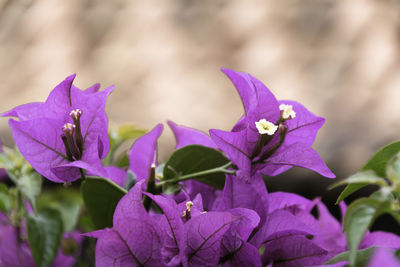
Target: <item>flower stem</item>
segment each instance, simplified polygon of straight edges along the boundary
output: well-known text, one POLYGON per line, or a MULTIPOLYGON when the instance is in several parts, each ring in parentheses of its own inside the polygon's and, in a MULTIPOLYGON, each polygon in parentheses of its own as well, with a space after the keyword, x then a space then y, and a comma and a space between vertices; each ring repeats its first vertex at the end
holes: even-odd
POLYGON ((85 180, 86 178, 86 177, 82 168, 80 168, 80 172, 82 180, 85 180))
POLYGON ((232 166, 232 162, 229 162, 224 165, 211 169, 194 173, 189 174, 181 176, 176 178, 163 181, 162 181, 156 184, 159 186, 165 184, 171 183, 175 183, 188 180, 193 178, 207 175, 215 173, 217 173, 235 174, 235 170, 228 170, 228 168, 232 166))

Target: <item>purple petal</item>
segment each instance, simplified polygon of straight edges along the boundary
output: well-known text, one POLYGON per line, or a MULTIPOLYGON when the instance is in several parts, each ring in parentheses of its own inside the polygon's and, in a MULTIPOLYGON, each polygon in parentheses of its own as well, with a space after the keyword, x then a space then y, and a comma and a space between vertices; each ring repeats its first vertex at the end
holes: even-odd
POLYGON ((250 153, 253 151, 248 151, 248 148, 246 140, 246 131, 236 132, 228 132, 220 130, 212 129, 210 131, 210 135, 213 140, 217 145, 226 155, 242 172, 250 174, 251 164, 250 157, 250 153))
POLYGON ((72 107, 72 96, 71 89, 73 81, 77 75, 75 74, 69 76, 63 81, 54 88, 49 95, 45 103, 46 107, 44 111, 47 112, 46 117, 62 118, 66 115, 66 111, 72 107))
POLYGON ((325 119, 321 117, 315 115, 298 102, 286 100, 280 100, 278 104, 284 104, 291 105, 296 113, 295 118, 287 120, 286 124, 288 127, 288 133, 285 139, 284 145, 288 145, 299 142, 303 143, 309 146, 313 144, 317 133, 324 123, 325 119))
POLYGON ((295 143, 283 149, 279 149, 275 154, 266 160, 265 165, 266 167, 260 171, 265 175, 274 176, 280 174, 283 170, 279 168, 286 165, 295 166, 309 169, 314 171, 326 177, 330 178, 334 178, 336 177, 329 169, 324 162, 320 157, 316 151, 302 143, 295 143))
POLYGON ((308 226, 302 222, 289 212, 284 210, 277 210, 269 214, 267 222, 268 228, 265 234, 265 238, 264 241, 269 242, 275 239, 293 235, 315 235, 315 231, 308 226))
POLYGON ((186 191, 190 197, 190 199, 192 199, 199 194, 201 194, 203 202, 204 208, 204 209, 209 210, 211 209, 212 205, 215 201, 220 191, 215 189, 214 187, 207 185, 201 182, 197 181, 193 179, 194 180, 189 180, 182 183, 184 186, 186 191))
POLYGON ((19 242, 18 239, 17 229, 13 226, 9 226, 1 229, 2 230, 0 242, 0 258, 5 266, 22 266, 33 267, 35 266, 32 255, 27 242, 19 242))
POLYGON ((145 181, 139 181, 134 187, 130 189, 128 193, 123 197, 122 197, 117 206, 114 212, 113 219, 113 224, 114 228, 118 228, 119 229, 121 224, 122 226, 125 221, 130 221, 136 219, 147 219, 148 215, 142 204, 142 187, 145 181))
POLYGON ((161 259, 161 253, 160 255, 161 246, 159 237, 154 227, 146 221, 137 219, 129 221, 125 221, 124 227, 118 230, 114 229, 106 229, 104 235, 97 240, 96 251, 96 266, 100 267, 117 266, 158 266, 161 259))
POLYGON ((22 105, 21 105, 1 114, 1 116, 6 117, 15 117, 19 119, 20 120, 26 120, 35 118, 44 117, 45 115, 43 112, 43 103, 35 102, 34 103, 30 103, 22 105))
POLYGON ((395 256, 392 251, 389 250, 384 248, 376 248, 367 266, 368 267, 379 267, 383 266, 388 267, 400 267, 400 262, 395 256))
POLYGON ((311 210, 312 206, 314 206, 312 201, 299 195, 293 193, 281 192, 273 192, 275 193, 271 193, 268 195, 269 211, 270 213, 276 210, 285 208, 296 205, 300 208, 304 209, 311 210))
POLYGON ((346 250, 346 238, 342 231, 342 226, 340 222, 336 220, 336 218, 331 215, 329 211, 326 207, 322 202, 318 202, 317 204, 319 216, 317 222, 317 223, 314 227, 320 232, 315 236, 313 240, 316 244, 324 249, 328 250, 332 255, 335 255, 342 252, 346 250))
POLYGON ((222 68, 221 70, 225 73, 232 82, 236 88, 242 100, 245 110, 246 114, 257 101, 255 87, 253 83, 251 81, 250 75, 246 73, 242 72, 238 72, 228 69, 226 69, 222 68))
POLYGON ((309 240, 303 236, 296 235, 298 236, 290 236, 278 239, 273 240, 265 244, 265 252, 262 257, 263 265, 271 261, 275 261, 274 266, 279 266, 292 267, 315 265, 321 264, 327 260, 327 251, 321 248, 316 245, 310 240, 309 240))
POLYGON ((245 241, 249 238, 254 229, 257 227, 260 222, 260 218, 256 212, 250 209, 244 208, 234 208, 229 211, 231 214, 238 218, 235 222, 232 223, 230 231, 233 231, 238 234, 238 237, 245 241))
POLYGON ((363 239, 360 245, 360 249, 363 249, 374 246, 377 247, 384 247, 394 249, 399 249, 400 247, 400 237, 392 233, 380 231, 376 231, 371 233, 367 233, 363 239))
POLYGON ((100 161, 97 162, 97 164, 89 163, 82 161, 72 161, 74 162, 70 162, 63 164, 61 164, 57 166, 50 169, 59 179, 65 182, 71 182, 75 180, 80 178, 80 170, 78 169, 82 169, 86 170, 92 175, 101 177, 106 178, 108 174, 106 170, 102 167, 100 161))
POLYGON ((162 196, 157 195, 145 194, 148 196, 161 208, 165 216, 166 222, 163 227, 162 236, 163 243, 162 252, 164 263, 168 264, 172 263, 183 255, 184 247, 184 227, 181 215, 183 214, 179 212, 178 207, 174 200, 166 198, 162 196))
POLYGON ((175 149, 178 149, 185 146, 190 145, 200 145, 213 148, 218 148, 216 146, 209 136, 205 133, 198 130, 180 125, 178 125, 171 121, 168 121, 168 124, 172 130, 175 136, 176 141, 176 145, 175 149))
POLYGON ((266 196, 259 193, 258 189, 255 188, 253 184, 244 182, 236 177, 230 175, 226 175, 226 179, 219 206, 216 210, 223 211, 227 211, 231 209, 238 208, 244 208, 251 209, 257 212, 261 220, 261 224, 265 223, 267 211, 266 200, 266 196))
MULTIPOLYGON (((49 169, 69 162, 66 160, 65 149, 61 139, 61 125, 56 121, 45 118, 41 118, 39 119, 34 119, 26 121, 16 121, 12 119, 9 120, 9 124, 12 131, 14 140, 21 153, 24 157, 32 166, 35 170, 48 179, 54 182, 64 182, 49 169)), ((71 181, 78 179, 75 172, 70 178, 71 181)))
POLYGON ((218 263, 220 255, 221 241, 224 234, 229 229, 230 225, 235 219, 230 213, 224 212, 209 212, 190 219, 184 226, 185 232, 186 247, 185 254, 186 255, 190 266, 216 266, 218 263))
POLYGON ((149 176, 151 166, 153 163, 157 164, 157 140, 160 136, 162 132, 163 128, 163 124, 159 124, 150 131, 150 132, 144 135, 137 139, 131 148, 129 152, 129 158, 130 164, 129 169, 133 171, 136 175, 138 180, 147 180, 149 176))
POLYGON ((93 85, 84 90, 85 93, 92 94, 98 92, 100 88, 100 84, 98 83, 97 83, 93 85))
POLYGON ((221 266, 226 267, 236 266, 257 267, 261 267, 261 261, 259 252, 257 248, 252 245, 248 243, 243 243, 237 252, 229 258, 224 261, 221 265, 221 266))
POLYGON ((249 122, 250 127, 254 130, 256 129, 254 123, 255 121, 259 121, 261 119, 265 119, 271 122, 276 123, 280 117, 279 103, 275 97, 269 89, 260 81, 253 76, 249 75, 252 83, 255 87, 256 95, 257 100, 254 112, 257 114, 254 122, 249 122))
POLYGON ((117 184, 122 187, 124 187, 126 179, 126 171, 114 166, 107 166, 103 168, 106 170, 107 174, 106 178, 108 178, 110 179, 117 184))

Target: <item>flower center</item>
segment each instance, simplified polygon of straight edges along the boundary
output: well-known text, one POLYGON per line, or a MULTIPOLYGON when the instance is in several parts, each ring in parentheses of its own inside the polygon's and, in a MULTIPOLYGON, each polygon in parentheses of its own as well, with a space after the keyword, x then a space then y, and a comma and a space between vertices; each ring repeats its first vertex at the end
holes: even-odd
POLYGON ((255 122, 256 127, 259 133, 261 134, 274 135, 276 131, 278 128, 278 126, 277 126, 271 122, 270 122, 265 119, 262 119, 257 122, 255 122))
POLYGON ((73 119, 73 123, 67 123, 63 125, 62 130, 63 134, 61 136, 63 142, 66 150, 67 158, 69 161, 80 160, 82 156, 83 150, 83 136, 82 138, 80 119, 82 112, 79 108, 71 111, 69 115, 73 119))
POLYGON ((282 119, 287 120, 295 118, 296 114, 296 113, 293 109, 292 105, 282 104, 279 106, 280 112, 281 110, 281 115, 282 119))
POLYGON ((191 219, 191 207, 195 204, 191 201, 187 201, 186 204, 186 209, 187 210, 183 211, 182 217, 187 221, 191 219))

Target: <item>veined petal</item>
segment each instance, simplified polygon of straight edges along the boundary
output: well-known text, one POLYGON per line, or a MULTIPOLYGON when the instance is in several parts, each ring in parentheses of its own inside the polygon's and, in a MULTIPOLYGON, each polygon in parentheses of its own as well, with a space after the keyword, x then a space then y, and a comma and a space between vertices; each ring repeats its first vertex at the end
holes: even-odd
POLYGON ((305 144, 301 143, 294 143, 294 144, 279 150, 265 162, 264 168, 260 172, 265 175, 274 176, 280 174, 282 171, 281 166, 295 166, 304 168, 312 170, 326 177, 331 178, 337 177, 332 173, 318 154, 315 150, 305 144))
POLYGON ((137 176, 138 180, 144 180, 148 179, 150 172, 151 165, 154 163, 157 164, 157 141, 161 134, 163 129, 163 124, 158 124, 148 133, 138 138, 132 146, 129 152, 129 163, 130 161, 129 169, 133 171, 137 176))
POLYGON ((321 117, 317 116, 311 112, 298 102, 286 100, 280 100, 278 104, 284 104, 291 105, 296 113, 296 117, 292 119, 287 120, 286 123, 288 127, 288 133, 285 139, 284 146, 288 146, 294 143, 301 142, 309 146, 313 144, 317 133, 324 123, 325 119, 321 117))
POLYGON ((217 145, 236 166, 242 171, 246 173, 250 173, 251 165, 250 154, 248 150, 246 139, 246 130, 238 132, 228 132, 220 130, 212 129, 210 131, 210 135, 213 140, 217 145))

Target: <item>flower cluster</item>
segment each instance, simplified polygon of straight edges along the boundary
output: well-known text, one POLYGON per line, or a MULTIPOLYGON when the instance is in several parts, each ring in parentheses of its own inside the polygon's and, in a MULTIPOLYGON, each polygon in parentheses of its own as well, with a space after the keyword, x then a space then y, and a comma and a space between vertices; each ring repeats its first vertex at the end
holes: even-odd
MULTIPOLYGON (((320 266, 337 255, 348 250, 342 222, 334 218, 320 199, 310 200, 295 194, 280 192, 268 193, 264 179, 284 172, 295 166, 309 169, 329 178, 335 177, 315 150, 311 148, 318 131, 324 123, 324 118, 315 115, 295 101, 278 100, 264 84, 249 74, 223 69, 236 88, 243 102, 244 114, 230 131, 211 129, 209 134, 168 121, 168 125, 174 133, 176 141, 175 153, 190 146, 206 148, 225 165, 215 167, 212 162, 204 165, 214 168, 200 169, 207 160, 207 154, 201 154, 187 166, 177 169, 171 168, 169 159, 166 163, 158 163, 157 143, 164 127, 160 123, 147 133, 136 139, 127 154, 130 163, 115 166, 105 160, 110 149, 108 130, 108 120, 104 110, 107 97, 113 91, 112 86, 100 92, 97 84, 83 91, 73 85, 74 75, 68 77, 53 90, 45 102, 22 105, 2 114, 17 118, 8 120, 15 142, 20 152, 34 169, 44 177, 56 183, 70 183, 82 177, 82 188, 91 176, 99 176, 113 195, 112 201, 119 195, 117 207, 104 207, 105 211, 98 209, 92 219, 99 218, 99 214, 112 215, 112 225, 83 234, 96 239, 95 266, 320 266), (210 174, 217 174, 224 179, 220 187, 216 181, 211 181, 210 174), (174 173, 174 177, 167 177, 168 171, 174 173), (318 215, 313 215, 312 210, 316 210, 318 215)), ((24 219, 15 224, 10 222, 11 212, 0 213, 0 266, 34 266, 34 260, 26 239, 26 223, 24 219)), ((369 263, 372 267, 384 257, 393 264, 397 264, 390 250, 400 248, 400 237, 390 233, 377 231, 365 233, 359 248, 379 247, 369 263)), ((71 266, 71 261, 59 251, 52 266, 71 266)), ((180 166, 191 153, 174 160, 175 166, 180 166)), ((88 195, 83 195, 90 214, 93 203, 87 201, 88 195)), ((346 205, 341 201, 340 206, 343 218, 346 211, 346 205)), ((345 266, 348 261, 340 261, 334 266, 345 266)), ((75 237, 78 245, 82 241, 75 237)))

